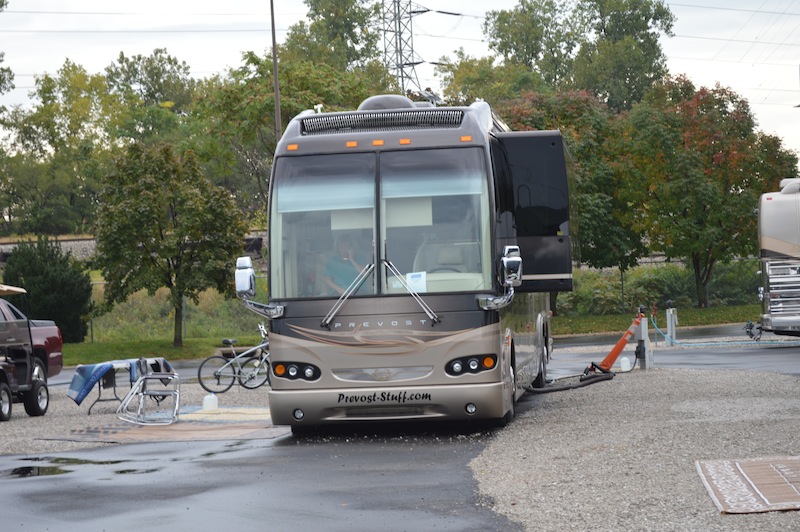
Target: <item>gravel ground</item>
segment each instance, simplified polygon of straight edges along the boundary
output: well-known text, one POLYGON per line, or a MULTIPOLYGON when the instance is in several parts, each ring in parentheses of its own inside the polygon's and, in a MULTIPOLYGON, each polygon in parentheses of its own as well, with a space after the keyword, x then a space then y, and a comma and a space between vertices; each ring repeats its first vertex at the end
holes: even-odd
POLYGON ((695 470, 695 460, 751 458, 800 455, 800 378, 793 376, 742 371, 653 369, 617 375, 614 379, 571 391, 526 396, 516 421, 497 433, 484 452, 471 463, 484 503, 530 530, 544 531, 583 530, 716 531, 797 530, 800 526, 800 515, 795 511, 740 515, 719 514, 695 470))

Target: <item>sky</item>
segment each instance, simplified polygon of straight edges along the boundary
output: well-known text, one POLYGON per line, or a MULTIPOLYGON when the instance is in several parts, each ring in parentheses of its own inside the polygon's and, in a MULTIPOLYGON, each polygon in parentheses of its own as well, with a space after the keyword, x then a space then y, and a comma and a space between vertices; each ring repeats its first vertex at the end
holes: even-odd
MULTIPOLYGON (((193 76, 203 78, 240 65, 242 52, 251 50, 262 54, 271 48, 270 2, 266 0, 230 0, 226 2, 203 0, 140 0, 126 3, 103 0, 9 0, 5 11, 0 12, 0 50, 6 54, 2 65, 15 71, 15 89, 0 96, 0 105, 28 105, 35 74, 55 74, 67 58, 96 74, 115 61, 120 53, 150 55, 155 48, 166 48, 169 54, 189 64, 193 76)), ((696 86, 714 87, 718 82, 749 101, 760 130, 781 138, 785 148, 800 152, 800 0, 685 0, 681 2, 666 2, 677 19, 673 37, 663 37, 661 41, 672 75, 686 74, 696 86)), ((518 0, 494 0, 489 3, 459 0, 421 0, 414 4, 431 10, 412 18, 414 51, 421 60, 432 63, 460 48, 475 58, 492 54, 483 38, 482 25, 487 9, 513 9, 518 0)), ((276 39, 282 43, 290 26, 305 18, 307 9, 302 0, 274 0, 276 39)), ((439 88, 432 65, 425 63, 416 68, 421 87, 439 88)))

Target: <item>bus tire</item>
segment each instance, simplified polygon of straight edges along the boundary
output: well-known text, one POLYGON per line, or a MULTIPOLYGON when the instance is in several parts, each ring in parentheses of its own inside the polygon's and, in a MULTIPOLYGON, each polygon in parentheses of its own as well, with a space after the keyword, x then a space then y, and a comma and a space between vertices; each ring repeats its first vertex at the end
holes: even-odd
POLYGON ((547 373, 546 368, 548 357, 548 350, 546 340, 545 345, 540 355, 539 360, 539 367, 537 375, 532 384, 532 388, 543 388, 547 386, 547 373))
POLYGON ((510 394, 509 393, 510 403, 509 410, 505 414, 505 415, 497 420, 496 426, 500 428, 504 427, 513 421, 515 414, 515 399, 516 381, 513 366, 509 366, 509 371, 511 379, 510 394))

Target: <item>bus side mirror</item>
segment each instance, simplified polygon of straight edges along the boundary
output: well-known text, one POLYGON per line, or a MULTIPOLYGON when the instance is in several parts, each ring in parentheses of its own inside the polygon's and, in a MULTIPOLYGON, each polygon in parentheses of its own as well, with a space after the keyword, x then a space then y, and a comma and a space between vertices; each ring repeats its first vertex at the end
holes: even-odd
POLYGON ((505 246, 501 263, 501 275, 505 286, 518 287, 522 284, 522 260, 518 246, 505 246))
POLYGON ((255 272, 252 263, 252 259, 248 256, 238 257, 236 262, 235 281, 237 297, 246 298, 254 297, 256 295, 255 278, 255 272))

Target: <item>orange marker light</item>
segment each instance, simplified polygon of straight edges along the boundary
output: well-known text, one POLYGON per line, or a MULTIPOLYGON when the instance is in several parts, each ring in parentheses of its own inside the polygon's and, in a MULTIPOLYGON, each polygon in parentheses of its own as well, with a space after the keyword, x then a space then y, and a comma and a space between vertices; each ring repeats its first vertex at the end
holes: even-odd
POLYGON ((384 145, 384 141, 379 139, 377 139, 372 141, 372 145, 375 146, 382 146, 384 145))
POLYGON ((354 148, 358 146, 358 142, 356 141, 347 141, 346 143, 346 147, 349 148, 354 148))
POLYGON ((403 138, 399 139, 399 144, 402 145, 410 145, 411 143, 411 139, 406 138, 403 138))
POLYGON ((281 376, 285 375, 286 371, 286 367, 282 364, 276 364, 274 367, 274 372, 277 376, 281 376))
POLYGON ((483 358, 483 365, 485 369, 490 369, 494 366, 495 362, 493 358, 488 356, 483 358))
POLYGON ((470 135, 464 135, 460 137, 460 140, 463 142, 471 142, 472 140, 472 136, 470 135))
POLYGON ((297 151, 299 146, 298 144, 288 144, 287 146, 287 150, 290 151, 297 151))

